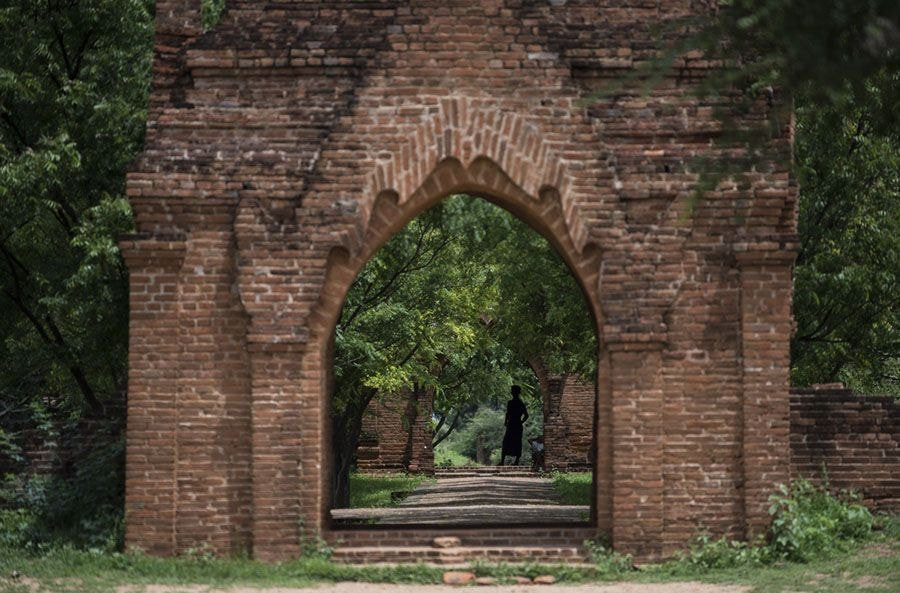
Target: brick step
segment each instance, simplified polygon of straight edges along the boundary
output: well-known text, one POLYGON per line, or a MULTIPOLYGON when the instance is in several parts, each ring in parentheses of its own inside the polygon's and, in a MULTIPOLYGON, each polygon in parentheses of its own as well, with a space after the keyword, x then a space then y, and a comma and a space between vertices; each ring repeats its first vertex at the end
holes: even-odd
POLYGON ((373 546, 369 547, 340 547, 333 550, 332 561, 345 564, 414 563, 423 563, 443 565, 462 565, 475 561, 514 563, 585 564, 589 560, 585 551, 579 546, 482 546, 474 547, 462 546, 443 548, 428 546, 373 546))
POLYGON ((465 467, 439 468, 435 468, 435 477, 469 477, 484 476, 501 475, 509 477, 527 477, 540 475, 528 466, 463 466, 465 467))
POLYGON ((584 541, 596 538, 599 531, 594 527, 574 526, 500 527, 488 528, 458 527, 448 526, 430 528, 426 527, 410 528, 399 527, 387 529, 369 528, 359 526, 332 530, 326 534, 326 538, 334 549, 358 547, 364 548, 375 547, 434 547, 436 538, 454 537, 458 540, 457 546, 473 548, 512 548, 527 547, 541 541, 543 546, 552 548, 581 547, 584 541))

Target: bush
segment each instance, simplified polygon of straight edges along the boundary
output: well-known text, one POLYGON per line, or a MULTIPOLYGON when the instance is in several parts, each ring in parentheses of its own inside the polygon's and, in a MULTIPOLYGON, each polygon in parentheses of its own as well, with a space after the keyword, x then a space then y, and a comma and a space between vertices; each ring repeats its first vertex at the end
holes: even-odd
POLYGON ((728 540, 727 538, 713 539, 708 534, 704 534, 695 539, 688 551, 680 554, 676 557, 676 563, 692 572, 698 569, 702 571, 716 569, 724 569, 738 566, 768 563, 772 557, 771 551, 765 544, 764 540, 751 544, 742 541, 728 540))
POLYGON ((752 543, 712 538, 705 534, 698 537, 688 551, 678 555, 668 569, 678 572, 729 568, 745 565, 761 565, 781 560, 807 562, 815 558, 845 551, 855 543, 868 537, 872 531, 873 518, 868 509, 857 503, 854 496, 847 494, 834 496, 824 487, 816 486, 805 480, 797 480, 790 489, 784 485, 779 486, 779 493, 770 497, 772 522, 767 538, 762 538, 752 543))
POLYGON ((584 542, 584 546, 588 553, 599 574, 605 577, 618 576, 634 570, 633 561, 631 555, 624 555, 614 551, 610 548, 606 542, 602 541, 588 540, 584 542))
POLYGON ((475 461, 442 444, 434 450, 435 462, 435 466, 439 468, 447 468, 465 466, 471 466, 476 465, 475 461))
POLYGON ((797 480, 791 489, 783 485, 779 488, 780 494, 771 497, 770 515, 774 516, 770 532, 770 547, 776 556, 788 560, 805 562, 817 556, 845 550, 848 544, 864 539, 870 535, 874 519, 868 509, 857 502, 857 497, 847 494, 837 497, 833 496, 823 487, 818 487, 805 480, 797 480))
POLYGON ((552 479, 560 498, 560 504, 569 505, 591 505, 591 499, 593 492, 593 476, 592 472, 553 472, 552 479))
POLYGON ((71 544, 77 547, 99 549, 110 551, 121 548, 123 540, 124 464, 124 439, 120 439, 90 452, 80 459, 69 477, 51 476, 9 475, 0 491, 0 505, 7 508, 0 513, 0 542, 29 549, 41 549, 57 544, 71 544))

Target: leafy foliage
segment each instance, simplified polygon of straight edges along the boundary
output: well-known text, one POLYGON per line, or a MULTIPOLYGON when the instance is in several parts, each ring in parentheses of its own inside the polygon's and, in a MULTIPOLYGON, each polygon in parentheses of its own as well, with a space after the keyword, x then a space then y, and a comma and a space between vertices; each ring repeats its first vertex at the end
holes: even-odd
MULTIPOLYGON (((131 210, 124 196, 124 173, 143 142, 152 49, 152 2, 141 0, 81 0, 75 3, 16 0, 0 6, 0 170, 0 331, 0 455, 5 457, 4 467, 20 468, 23 435, 39 429, 53 442, 48 430, 76 421, 86 410, 95 415, 122 396, 126 385, 127 312, 127 274, 116 244, 119 235, 132 229, 131 210)), ((17 476, 3 486, 4 504, 13 508, 2 519, 16 528, 6 534, 24 545, 45 545, 52 540, 65 540, 89 547, 115 547, 122 521, 123 444, 116 440, 78 461, 68 479, 17 476)))
POLYGON ((127 275, 116 245, 117 236, 132 227, 130 208, 123 196, 124 170, 141 145, 146 114, 152 29, 149 3, 137 0, 88 0, 81 2, 40 2, 21 0, 0 9, 0 33, 5 41, 0 52, 0 309, 9 313, 0 318, 0 394, 19 411, 38 395, 77 409, 80 401, 95 409, 124 386, 127 319, 127 275))
POLYGON ((124 497, 124 441, 120 439, 96 449, 80 459, 71 477, 58 476, 29 476, 25 474, 8 476, 0 491, 0 505, 8 509, 0 512, 0 540, 15 546, 43 549, 66 542, 82 547, 110 551, 120 549, 124 535, 122 509, 124 497))
POLYGON ((473 466, 477 463, 472 459, 463 455, 451 447, 445 442, 439 445, 434 448, 434 462, 436 467, 441 468, 447 468, 467 466, 473 466))
MULTIPOLYGON (((487 463, 498 463, 505 428, 504 424, 505 412, 497 408, 486 406, 478 408, 470 418, 466 419, 448 440, 445 447, 469 459, 477 459, 479 446, 488 454, 487 463)), ((531 453, 527 440, 541 435, 543 430, 540 399, 535 398, 530 400, 524 399, 529 410, 529 419, 524 423, 522 453, 520 464, 527 465, 531 463, 531 453)))
POLYGON ((798 173, 802 187, 799 224, 801 248, 795 272, 795 314, 798 329, 792 343, 792 381, 798 385, 840 381, 862 393, 900 393, 900 197, 900 129, 882 128, 873 114, 883 88, 895 85, 900 73, 895 72, 870 82, 871 93, 863 97, 864 103, 835 107, 802 106, 798 109, 797 146, 798 173), (890 85, 883 82, 884 78, 894 79, 890 85))
POLYGON ((825 487, 816 486, 805 480, 796 480, 792 487, 781 485, 778 493, 770 498, 772 521, 767 539, 750 542, 733 541, 725 538, 713 539, 705 534, 697 538, 689 550, 677 556, 676 560, 664 569, 677 573, 705 571, 751 565, 769 564, 778 561, 805 562, 843 552, 869 537, 874 522, 870 512, 850 495, 833 496, 825 487))
POLYGON ((592 561, 596 568, 599 576, 603 578, 618 577, 622 577, 630 572, 634 571, 633 559, 630 555, 626 555, 616 552, 605 542, 588 540, 583 543, 590 556, 592 561))
POLYGON ((569 505, 591 505, 593 492, 593 472, 553 472, 551 478, 560 498, 560 504, 569 505))
POLYGON ((873 517, 867 508, 857 503, 852 496, 846 495, 841 498, 833 496, 824 488, 817 487, 805 480, 797 480, 790 489, 782 484, 779 494, 773 496, 769 512, 773 517, 769 544, 776 558, 804 562, 819 555, 828 554, 845 550, 848 544, 863 540, 869 535, 873 524, 873 517))
POLYGON ((201 18, 203 29, 207 31, 215 27, 215 26, 220 20, 225 9, 225 0, 202 0, 201 7, 201 18))

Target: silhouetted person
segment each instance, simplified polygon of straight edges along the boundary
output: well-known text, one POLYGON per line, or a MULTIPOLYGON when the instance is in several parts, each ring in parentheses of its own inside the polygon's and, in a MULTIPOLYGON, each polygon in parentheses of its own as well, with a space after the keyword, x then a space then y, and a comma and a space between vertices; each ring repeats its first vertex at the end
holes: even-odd
POLYGON ((523 430, 523 424, 528 418, 528 413, 525 404, 520 398, 521 388, 517 385, 513 385, 511 389, 512 399, 508 402, 505 419, 506 430, 503 440, 500 460, 499 465, 504 465, 506 456, 511 456, 515 457, 514 465, 518 465, 521 454, 523 430))

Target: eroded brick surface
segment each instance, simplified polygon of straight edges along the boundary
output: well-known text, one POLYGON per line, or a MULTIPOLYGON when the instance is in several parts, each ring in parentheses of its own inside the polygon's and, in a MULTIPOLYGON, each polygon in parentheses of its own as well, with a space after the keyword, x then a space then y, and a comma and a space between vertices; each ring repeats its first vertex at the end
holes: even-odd
POLYGON ((396 395, 383 395, 373 398, 364 415, 360 443, 357 449, 357 468, 362 471, 374 472, 407 472, 434 474, 434 455, 431 445, 433 437, 430 420, 433 408, 433 392, 426 390, 404 392, 396 395))
POLYGON ((772 485, 789 479, 788 350, 796 191, 789 174, 790 129, 772 147, 782 158, 748 172, 744 190, 728 180, 689 209, 697 174, 695 157, 723 154, 712 101, 698 101, 689 91, 711 64, 688 57, 649 95, 625 89, 614 96, 584 101, 652 55, 668 20, 705 9, 705 2, 647 0, 336 2, 231 0, 222 22, 208 34, 199 31, 199 0, 157 1, 156 55, 146 147, 127 178, 138 233, 121 241, 132 278, 126 521, 128 545, 163 555, 203 546, 222 553, 248 548, 258 558, 279 559, 297 554, 301 535, 328 533, 328 400, 334 324, 349 285, 375 250, 413 217, 454 191, 479 194, 518 215, 545 236, 570 266, 596 319, 600 351, 595 442, 597 531, 610 532, 616 548, 649 559, 673 550, 699 531, 739 537, 761 530, 772 485))
POLYGON ((900 405, 895 398, 858 395, 837 385, 808 389, 792 389, 790 400, 791 422, 791 465, 793 476, 806 478, 821 483, 826 482, 834 490, 854 490, 871 509, 896 512, 900 507, 900 405))

